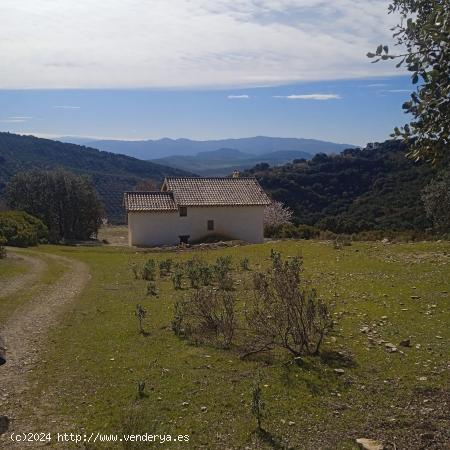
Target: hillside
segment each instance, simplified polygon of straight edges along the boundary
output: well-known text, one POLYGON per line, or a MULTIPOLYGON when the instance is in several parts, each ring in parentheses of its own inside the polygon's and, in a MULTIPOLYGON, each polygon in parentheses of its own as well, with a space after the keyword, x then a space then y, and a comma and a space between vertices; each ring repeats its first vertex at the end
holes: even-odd
POLYGON ((248 169, 259 163, 264 162, 274 165, 280 165, 301 158, 310 159, 313 155, 300 151, 280 151, 262 154, 257 156, 234 149, 224 148, 212 151, 200 152, 196 156, 177 155, 151 160, 156 163, 197 173, 202 176, 225 176, 231 173, 234 169, 243 170, 248 169))
POLYGON ((298 161, 279 167, 270 168, 265 164, 261 164, 249 170, 247 174, 254 175, 259 179, 262 185, 274 198, 287 204, 294 210, 296 222, 316 226, 333 231, 349 233, 373 229, 396 230, 423 230, 430 226, 425 215, 419 193, 430 180, 434 172, 429 165, 415 163, 405 157, 405 149, 402 144, 396 141, 387 141, 375 147, 369 146, 363 150, 350 149, 337 156, 317 155, 310 161, 298 161))
MULTIPOLYGON (((186 155, 193 156, 201 152, 206 152, 226 148, 234 149, 255 155, 281 151, 302 151, 310 154, 323 153, 329 154, 338 153, 345 149, 354 146, 346 144, 340 144, 312 139, 286 138, 258 136, 248 138, 213 140, 198 141, 187 139, 171 139, 167 138, 156 140, 130 141, 112 140, 94 140, 87 145, 106 151, 123 154, 137 158, 147 160, 176 155, 186 155)), ((70 142, 72 138, 68 137, 66 141, 70 142)), ((75 138, 77 144, 80 138, 75 138)), ((82 143, 86 142, 84 137, 82 143)))
POLYGON ((27 170, 35 168, 48 169, 63 167, 75 173, 84 174, 91 176, 98 192, 104 203, 108 217, 113 222, 123 222, 122 195, 125 190, 132 190, 140 181, 151 179, 159 182, 166 176, 177 176, 188 175, 187 172, 159 165, 151 162, 141 161, 127 156, 104 152, 91 148, 28 136, 23 136, 7 133, 0 133, 0 197, 1 197, 7 182, 18 171, 27 170))

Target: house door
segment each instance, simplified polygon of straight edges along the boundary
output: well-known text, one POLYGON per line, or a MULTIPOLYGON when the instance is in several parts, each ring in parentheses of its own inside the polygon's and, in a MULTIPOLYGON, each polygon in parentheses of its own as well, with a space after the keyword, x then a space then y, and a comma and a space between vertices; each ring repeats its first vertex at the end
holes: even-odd
POLYGON ((180 244, 188 244, 189 242, 190 235, 181 235, 179 236, 180 242, 180 244))

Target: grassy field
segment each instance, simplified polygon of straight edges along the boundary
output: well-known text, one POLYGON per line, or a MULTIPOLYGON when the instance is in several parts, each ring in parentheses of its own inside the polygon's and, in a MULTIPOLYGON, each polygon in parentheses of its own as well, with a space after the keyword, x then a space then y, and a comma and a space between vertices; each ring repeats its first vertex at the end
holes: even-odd
MULTIPOLYGON (((448 404, 450 316, 449 305, 450 243, 425 243, 405 244, 357 243, 336 251, 330 243, 310 241, 284 241, 214 250, 187 251, 174 253, 136 251, 118 247, 40 247, 40 251, 71 257, 89 263, 92 277, 88 287, 66 315, 60 327, 51 332, 49 348, 41 357, 46 363, 33 373, 36 398, 43 392, 52 394, 56 400, 40 411, 44 428, 50 415, 69 416, 78 431, 110 433, 131 432, 190 435, 190 443, 154 444, 161 448, 224 449, 267 448, 326 449, 354 449, 357 437, 375 438, 395 444, 397 449, 442 448, 449 438, 448 404), (333 333, 325 339, 321 357, 306 358, 303 365, 287 364, 289 355, 263 356, 243 362, 236 351, 193 345, 174 336, 171 328, 174 300, 190 292, 187 286, 181 291, 174 291, 169 279, 157 279, 158 297, 146 296, 146 281, 134 279, 130 269, 131 262, 143 263, 147 258, 185 260, 195 255, 210 261, 222 255, 231 255, 236 266, 241 258, 248 257, 253 272, 268 266, 271 247, 287 256, 302 254, 304 260, 305 276, 331 306, 336 325, 333 333), (263 439, 255 434, 255 422, 250 410, 252 381, 260 370, 267 413, 262 425, 268 432, 263 439), (147 337, 139 333, 134 310, 138 302, 150 313, 146 322, 147 337), (146 381, 145 398, 137 398, 139 381, 146 381), (394 343, 400 351, 389 354, 384 342, 394 343), (412 346, 408 348, 398 344, 409 336, 412 346), (371 333, 360 331, 369 326, 371 333)), ((250 285, 251 274, 234 270, 238 299, 250 285)), ((110 444, 94 444, 86 448, 121 448, 110 444)))

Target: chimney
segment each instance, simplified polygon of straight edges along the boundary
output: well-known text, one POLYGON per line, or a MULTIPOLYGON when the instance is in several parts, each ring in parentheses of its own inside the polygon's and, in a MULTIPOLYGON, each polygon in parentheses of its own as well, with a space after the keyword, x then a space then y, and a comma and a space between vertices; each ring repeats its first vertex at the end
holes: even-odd
POLYGON ((238 170, 234 170, 232 176, 234 178, 239 178, 240 176, 240 172, 238 170))

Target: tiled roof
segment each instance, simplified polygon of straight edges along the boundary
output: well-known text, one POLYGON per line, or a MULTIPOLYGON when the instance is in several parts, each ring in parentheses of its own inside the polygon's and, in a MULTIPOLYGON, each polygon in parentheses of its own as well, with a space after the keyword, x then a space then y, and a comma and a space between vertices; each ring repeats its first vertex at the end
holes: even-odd
POLYGON ((271 203, 269 199, 255 178, 251 177, 223 178, 209 177, 211 178, 189 178, 167 177, 163 185, 163 189, 173 193, 176 204, 182 206, 244 206, 267 205, 271 203))
POLYGON ((149 191, 144 191, 140 192, 136 191, 137 192, 126 192, 124 195, 124 199, 125 209, 128 211, 172 211, 178 209, 171 192, 149 191))

